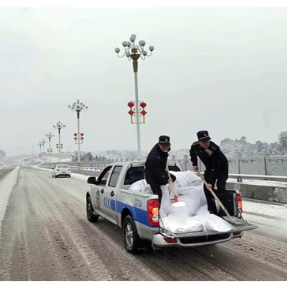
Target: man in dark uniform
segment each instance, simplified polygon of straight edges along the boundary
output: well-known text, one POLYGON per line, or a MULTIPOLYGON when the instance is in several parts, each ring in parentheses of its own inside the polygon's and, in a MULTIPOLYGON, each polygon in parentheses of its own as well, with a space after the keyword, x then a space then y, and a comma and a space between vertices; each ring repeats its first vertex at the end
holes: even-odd
MULTIPOLYGON (((166 170, 168 155, 168 151, 170 151, 170 138, 164 135, 159 137, 159 141, 152 149, 148 155, 147 159, 145 163, 145 178, 148 184, 150 184, 153 193, 158 195, 159 201, 159 208, 161 201, 162 195, 162 191, 160 187, 162 185, 166 185, 169 181, 168 174, 166 170)), ((177 178, 170 173, 173 182, 177 178)))
MULTIPOLYGON (((204 164, 206 168, 204 175, 205 180, 208 184, 208 188, 213 188, 217 179, 217 190, 222 192, 226 190, 226 182, 228 178, 228 161, 226 157, 215 143, 211 141, 209 136, 208 131, 200 131, 197 133, 198 141, 193 143, 190 150, 190 155, 193 166, 194 171, 198 172, 197 155, 204 164)), ((210 191, 206 187, 204 183, 204 190, 207 201, 209 211, 214 214, 217 214, 217 211, 214 198, 210 191)))

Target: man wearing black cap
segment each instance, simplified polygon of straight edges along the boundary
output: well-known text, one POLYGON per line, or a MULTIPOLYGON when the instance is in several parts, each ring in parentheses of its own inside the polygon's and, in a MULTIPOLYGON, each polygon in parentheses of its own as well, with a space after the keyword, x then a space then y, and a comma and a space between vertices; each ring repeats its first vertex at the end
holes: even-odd
MULTIPOLYGON (((164 135, 159 137, 159 141, 152 149, 148 155, 147 159, 145 163, 145 178, 148 184, 150 184, 153 193, 158 195, 159 199, 159 208, 161 201, 162 195, 162 191, 160 187, 162 185, 166 185, 169 181, 168 174, 166 170, 168 155, 168 151, 170 151, 170 138, 164 135)), ((174 175, 170 174, 173 182, 176 178, 174 175)))
MULTIPOLYGON (((226 191, 226 182, 228 178, 228 161, 226 157, 215 143, 211 141, 209 136, 208 131, 200 131, 197 133, 198 141, 193 143, 190 150, 190 155, 193 166, 194 171, 198 172, 197 156, 203 162, 206 168, 204 175, 205 180, 208 184, 208 188, 213 188, 217 179, 217 191, 226 191)), ((206 187, 204 183, 204 190, 207 201, 209 211, 214 214, 217 214, 217 211, 214 198, 210 191, 206 187)))

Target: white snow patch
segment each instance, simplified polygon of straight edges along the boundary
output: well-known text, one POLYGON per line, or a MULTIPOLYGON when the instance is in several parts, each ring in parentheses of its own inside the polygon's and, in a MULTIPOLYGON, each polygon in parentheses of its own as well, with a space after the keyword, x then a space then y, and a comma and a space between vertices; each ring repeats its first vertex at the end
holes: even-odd
POLYGON ((250 212, 258 214, 260 217, 260 214, 267 215, 272 217, 276 217, 279 219, 286 220, 287 210, 287 205, 285 204, 274 204, 265 202, 261 203, 257 201, 255 202, 247 200, 247 201, 243 199, 243 215, 244 217, 244 212, 250 212))
POLYGON ((0 242, 1 240, 1 233, 2 221, 3 221, 6 210, 11 192, 14 186, 17 182, 18 173, 20 169, 19 167, 16 167, 14 170, 7 174, 4 178, 0 180, 0 199, 1 197, 0 204, 0 242))

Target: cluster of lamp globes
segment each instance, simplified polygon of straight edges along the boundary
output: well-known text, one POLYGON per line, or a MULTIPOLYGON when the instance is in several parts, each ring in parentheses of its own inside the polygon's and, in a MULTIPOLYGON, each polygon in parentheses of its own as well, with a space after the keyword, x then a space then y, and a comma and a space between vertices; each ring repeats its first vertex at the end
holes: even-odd
POLYGON ((68 108, 74 111, 78 111, 87 110, 88 108, 88 106, 87 106, 78 100, 75 102, 74 102, 72 106, 70 105, 69 104, 68 108))
MULTIPOLYGON (((154 51, 154 46, 150 46, 149 49, 151 53, 148 55, 148 53, 144 48, 144 47, 146 44, 147 43, 143 40, 140 40, 138 45, 135 44, 136 35, 134 34, 132 34, 130 38, 130 41, 123 41, 122 44, 125 50, 125 54, 124 55, 129 58, 131 56, 131 52, 134 53, 138 52, 140 54, 145 57, 145 56, 151 56, 153 49, 154 51)), ((120 48, 116 47, 118 48, 115 48, 115 52, 118 54, 120 52, 120 48)))

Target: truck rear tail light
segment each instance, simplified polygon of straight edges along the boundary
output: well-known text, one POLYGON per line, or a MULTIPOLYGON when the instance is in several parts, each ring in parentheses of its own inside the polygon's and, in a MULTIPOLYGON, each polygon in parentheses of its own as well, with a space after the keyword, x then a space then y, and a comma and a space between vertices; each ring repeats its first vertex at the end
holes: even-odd
POLYGON ((149 200, 147 203, 147 213, 149 222, 151 226, 159 226, 158 213, 158 199, 153 199, 155 200, 149 200))
POLYGON ((177 243, 177 239, 173 238, 169 238, 165 237, 164 240, 168 243, 177 243))
POLYGON ((243 205, 242 198, 241 194, 237 194, 237 206, 240 212, 243 213, 243 205))

